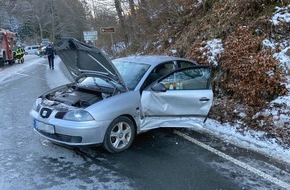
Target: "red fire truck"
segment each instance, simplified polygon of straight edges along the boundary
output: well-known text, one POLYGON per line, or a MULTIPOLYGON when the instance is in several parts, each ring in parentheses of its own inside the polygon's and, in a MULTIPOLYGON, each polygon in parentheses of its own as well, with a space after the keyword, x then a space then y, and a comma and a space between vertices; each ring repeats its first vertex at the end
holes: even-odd
POLYGON ((5 30, 0 28, 0 66, 3 66, 7 61, 9 64, 13 64, 15 61, 15 52, 17 48, 16 45, 16 34, 8 30, 5 30))

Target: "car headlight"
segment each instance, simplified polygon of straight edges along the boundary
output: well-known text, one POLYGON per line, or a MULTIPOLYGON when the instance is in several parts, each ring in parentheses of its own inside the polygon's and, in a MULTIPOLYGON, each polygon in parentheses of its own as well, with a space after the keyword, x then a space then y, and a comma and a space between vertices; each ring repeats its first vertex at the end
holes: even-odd
POLYGON ((91 116, 91 114, 84 110, 73 110, 68 112, 64 115, 63 119, 65 120, 78 121, 90 121, 95 119, 91 116))
POLYGON ((33 107, 32 109, 38 112, 40 108, 40 106, 42 99, 40 98, 36 98, 38 99, 34 102, 33 107))

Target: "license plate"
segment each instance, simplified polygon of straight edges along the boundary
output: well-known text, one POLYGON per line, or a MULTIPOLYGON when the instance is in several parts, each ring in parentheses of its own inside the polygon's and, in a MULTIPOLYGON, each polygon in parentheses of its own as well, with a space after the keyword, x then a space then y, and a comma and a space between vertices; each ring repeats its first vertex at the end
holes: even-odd
POLYGON ((41 122, 39 122, 36 120, 34 120, 34 127, 38 130, 48 133, 53 134, 55 133, 55 130, 53 125, 49 125, 41 122))

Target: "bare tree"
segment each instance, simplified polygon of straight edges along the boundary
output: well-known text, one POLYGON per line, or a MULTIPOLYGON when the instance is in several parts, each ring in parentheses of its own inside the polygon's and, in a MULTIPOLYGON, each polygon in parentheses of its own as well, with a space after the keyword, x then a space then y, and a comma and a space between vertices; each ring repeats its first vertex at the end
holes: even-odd
POLYGON ((46 13, 45 2, 46 1, 36 0, 29 0, 28 2, 30 6, 30 10, 31 10, 29 15, 27 18, 27 19, 31 19, 35 22, 30 23, 34 26, 31 27, 35 27, 35 31, 39 31, 40 40, 44 38, 44 32, 48 32, 47 30, 49 26, 50 20, 50 19, 46 13))
POLYGON ((122 8, 120 0, 115 0, 114 3, 115 1, 115 6, 116 10, 119 20, 121 30, 124 32, 124 40, 126 44, 127 46, 129 42, 128 33, 125 26, 125 18, 123 13, 124 13, 122 8))
POLYGON ((129 4, 131 15, 130 14, 131 18, 132 31, 133 41, 137 40, 136 39, 136 14, 134 0, 129 0, 129 4))

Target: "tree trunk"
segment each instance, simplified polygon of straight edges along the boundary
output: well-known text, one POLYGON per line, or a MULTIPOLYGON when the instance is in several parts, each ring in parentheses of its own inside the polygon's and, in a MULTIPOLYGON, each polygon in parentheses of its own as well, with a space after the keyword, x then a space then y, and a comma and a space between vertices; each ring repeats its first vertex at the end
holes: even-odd
POLYGON ((122 9, 120 0, 115 0, 115 6, 119 20, 121 28, 122 32, 123 31, 125 43, 127 47, 129 41, 128 39, 128 35, 127 31, 125 27, 125 20, 123 15, 123 11, 122 9))
POLYGON ((51 39, 53 43, 55 40, 55 13, 54 4, 54 0, 51 0, 51 4, 50 2, 51 8, 51 15, 52 21, 51 19, 52 25, 51 23, 52 27, 52 30, 50 39, 51 39))
POLYGON ((131 13, 131 20, 132 28, 133 38, 133 42, 135 42, 136 38, 136 16, 135 7, 134 0, 129 0, 129 4, 131 13))
POLYGON ((139 0, 138 5, 139 3, 140 10, 142 15, 140 16, 147 20, 148 26, 151 26, 151 21, 147 11, 148 9, 148 5, 147 0, 139 0))

